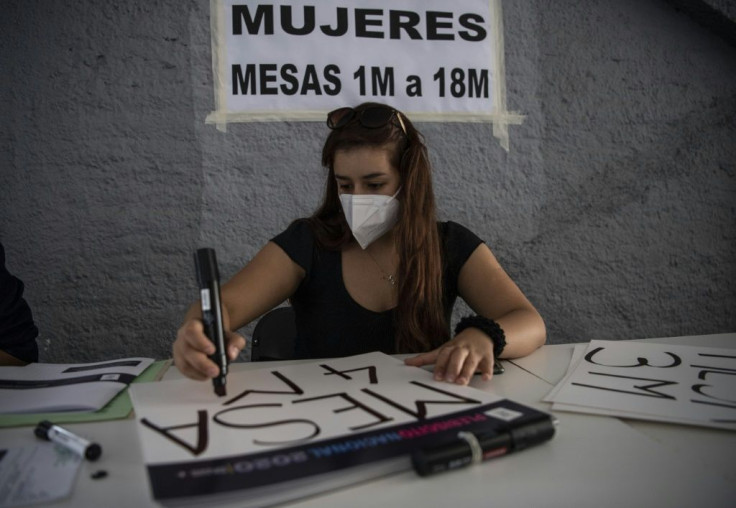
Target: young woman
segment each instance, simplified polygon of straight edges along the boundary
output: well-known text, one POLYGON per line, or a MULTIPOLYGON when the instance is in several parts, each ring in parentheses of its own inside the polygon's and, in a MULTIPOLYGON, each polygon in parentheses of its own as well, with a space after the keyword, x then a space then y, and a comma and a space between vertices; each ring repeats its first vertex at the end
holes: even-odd
MULTIPOLYGON (((378 350, 388 353, 419 353, 405 362, 417 366, 434 364, 434 379, 466 385, 477 370, 490 380, 495 357, 509 358, 527 355, 546 342, 543 319, 501 267, 487 246, 474 234, 457 223, 436 221, 430 164, 422 137, 403 113, 384 105, 369 102, 354 108, 339 108, 328 115, 327 124, 332 130, 323 148, 322 163, 328 169, 324 201, 312 217, 296 221, 270 241, 246 266, 221 288, 225 329, 236 330, 289 298, 295 312, 298 335, 295 358, 339 357, 378 350), (478 314, 462 319, 451 336, 450 317, 458 295, 478 314)), ((174 362, 184 374, 197 380, 216 377, 219 368, 207 358, 215 349, 203 332, 198 303, 190 307, 173 347, 174 362)), ((243 337, 228 331, 228 356, 234 359, 246 343, 243 337)))

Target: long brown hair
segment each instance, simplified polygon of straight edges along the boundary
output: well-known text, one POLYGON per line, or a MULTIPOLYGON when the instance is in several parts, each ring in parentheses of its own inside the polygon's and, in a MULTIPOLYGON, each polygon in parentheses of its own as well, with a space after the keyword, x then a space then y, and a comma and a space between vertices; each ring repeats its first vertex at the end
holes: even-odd
POLYGON ((397 111, 389 123, 380 128, 365 128, 357 121, 357 114, 369 107, 384 106, 376 103, 364 103, 354 108, 356 116, 344 126, 331 131, 323 147, 322 164, 328 171, 323 202, 309 220, 320 244, 329 249, 337 250, 350 241, 352 235, 343 213, 333 167, 336 151, 368 146, 386 148, 393 152, 392 162, 398 170, 401 188, 397 197, 400 204, 400 212, 395 234, 399 256, 398 279, 398 303, 394 315, 396 327, 395 345, 398 353, 424 352, 438 346, 449 339, 449 325, 446 321, 443 304, 442 258, 437 224, 430 163, 423 138, 406 116, 397 111), (406 131, 402 129, 401 120, 406 131))

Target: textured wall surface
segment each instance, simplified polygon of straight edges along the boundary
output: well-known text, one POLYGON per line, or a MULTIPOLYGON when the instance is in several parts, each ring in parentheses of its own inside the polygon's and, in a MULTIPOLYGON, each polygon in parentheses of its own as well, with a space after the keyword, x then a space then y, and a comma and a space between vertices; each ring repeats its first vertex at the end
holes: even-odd
MULTIPOLYGON (((203 122, 213 106, 208 0, 121 0, 117 2, 5 0, 0 8, 0 232, 10 271, 22 278, 39 328, 42 361, 90 361, 125 355, 167 356, 185 308, 196 296, 191 252, 204 244, 216 247, 223 277, 229 277, 294 218, 310 214, 321 196, 324 174, 318 159, 326 128, 320 123, 229 124, 226 134, 203 122)), ((441 218, 465 223, 486 240, 508 271, 546 318, 551 343, 736 331, 736 46, 663 0, 504 2, 506 77, 509 109, 527 115, 522 125, 510 127, 511 149, 507 154, 493 138, 491 125, 421 123, 432 157, 441 218)))

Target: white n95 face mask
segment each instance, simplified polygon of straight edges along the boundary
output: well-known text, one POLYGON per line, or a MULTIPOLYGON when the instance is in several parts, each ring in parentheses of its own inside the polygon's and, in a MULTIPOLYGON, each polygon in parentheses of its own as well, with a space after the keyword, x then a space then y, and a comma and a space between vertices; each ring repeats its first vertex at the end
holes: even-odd
POLYGON ((379 195, 363 195, 343 194, 339 196, 347 222, 356 240, 363 249, 387 232, 398 222, 399 214, 399 202, 396 198, 398 191, 393 196, 379 195))

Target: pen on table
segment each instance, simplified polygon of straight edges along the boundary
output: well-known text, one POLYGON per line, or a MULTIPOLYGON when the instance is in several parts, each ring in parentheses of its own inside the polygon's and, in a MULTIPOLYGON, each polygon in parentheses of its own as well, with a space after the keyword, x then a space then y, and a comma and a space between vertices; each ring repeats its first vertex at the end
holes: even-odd
POLYGON ((103 450, 99 444, 91 442, 47 420, 40 421, 34 430, 35 435, 40 438, 59 444, 77 454, 91 461, 98 460, 103 450))
POLYGON ((228 370, 228 361, 226 351, 220 294, 219 275, 215 252, 212 248, 203 248, 197 250, 194 256, 196 272, 199 285, 203 321, 205 333, 215 346, 215 353, 209 357, 219 366, 219 373, 213 380, 214 391, 219 396, 226 396, 226 378, 228 370))
POLYGON ((415 470, 422 477, 479 463, 486 460, 518 451, 543 442, 552 438, 555 431, 556 419, 550 417, 515 428, 507 429, 502 431, 494 430, 485 431, 481 429, 472 432, 464 431, 458 432, 457 439, 449 443, 417 449, 412 454, 412 462, 415 470))

